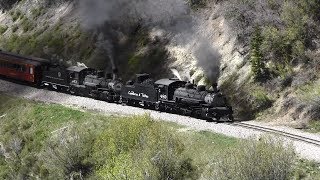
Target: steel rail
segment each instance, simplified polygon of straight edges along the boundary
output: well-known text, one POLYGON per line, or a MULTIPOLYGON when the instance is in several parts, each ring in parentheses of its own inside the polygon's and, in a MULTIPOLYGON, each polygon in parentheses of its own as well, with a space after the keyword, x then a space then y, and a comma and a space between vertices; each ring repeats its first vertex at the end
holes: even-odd
POLYGON ((295 140, 318 146, 320 146, 320 140, 314 139, 307 137, 291 133, 290 133, 283 131, 275 129, 262 126, 254 125, 240 122, 236 122, 234 123, 230 123, 230 125, 242 127, 249 129, 257 130, 259 131, 271 133, 279 135, 295 140))

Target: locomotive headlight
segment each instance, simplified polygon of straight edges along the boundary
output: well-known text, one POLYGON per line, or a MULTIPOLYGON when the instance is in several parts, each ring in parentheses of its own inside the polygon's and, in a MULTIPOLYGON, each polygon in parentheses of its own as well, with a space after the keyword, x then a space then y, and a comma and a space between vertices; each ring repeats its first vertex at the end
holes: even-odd
POLYGON ((205 96, 205 101, 208 105, 217 107, 221 106, 219 107, 225 106, 226 102, 225 104, 225 100, 224 96, 223 96, 220 94, 212 93, 210 93, 205 96))
POLYGON ((214 96, 216 95, 208 93, 205 97, 205 102, 209 104, 212 104, 214 101, 214 96))

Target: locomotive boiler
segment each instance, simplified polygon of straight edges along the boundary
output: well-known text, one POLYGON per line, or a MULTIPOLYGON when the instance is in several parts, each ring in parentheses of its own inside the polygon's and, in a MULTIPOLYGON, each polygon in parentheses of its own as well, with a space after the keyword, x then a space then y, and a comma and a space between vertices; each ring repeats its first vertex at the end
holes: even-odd
POLYGON ((181 87, 175 90, 173 98, 183 111, 185 113, 193 113, 200 114, 200 116, 205 118, 218 120, 223 117, 227 117, 231 121, 233 121, 233 115, 232 117, 233 112, 231 106, 229 106, 226 97, 216 89, 216 84, 213 85, 213 91, 206 90, 206 87, 201 85, 197 86, 188 82, 185 87, 181 87))
POLYGON ((104 77, 102 72, 98 72, 95 74, 87 75, 84 81, 84 84, 88 90, 90 96, 96 99, 102 100, 110 102, 118 102, 120 99, 120 93, 123 85, 121 81, 120 80, 115 77, 117 77, 114 70, 113 74, 109 73, 106 73, 104 77))

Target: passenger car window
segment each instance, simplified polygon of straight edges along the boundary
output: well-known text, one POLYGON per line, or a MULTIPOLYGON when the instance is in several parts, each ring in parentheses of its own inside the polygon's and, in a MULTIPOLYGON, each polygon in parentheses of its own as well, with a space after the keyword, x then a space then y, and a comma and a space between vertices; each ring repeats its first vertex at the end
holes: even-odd
POLYGON ((34 70, 33 67, 30 67, 30 74, 33 75, 34 74, 34 70))

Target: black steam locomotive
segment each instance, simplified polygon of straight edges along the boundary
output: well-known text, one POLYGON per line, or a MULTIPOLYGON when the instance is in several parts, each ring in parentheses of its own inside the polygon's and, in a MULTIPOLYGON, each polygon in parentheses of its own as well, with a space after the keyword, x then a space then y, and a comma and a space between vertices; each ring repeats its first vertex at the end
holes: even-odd
POLYGON ((219 92, 206 90, 205 86, 196 86, 190 83, 176 79, 161 79, 155 82, 150 78, 148 74, 137 74, 135 82, 130 81, 122 88, 120 96, 120 102, 129 105, 136 105, 153 109, 160 111, 164 111, 175 112, 180 114, 202 118, 209 120, 216 120, 218 121, 223 118, 233 122, 233 112, 231 106, 229 106, 225 97, 219 92))
POLYGON ((53 90, 61 91, 76 95, 89 97, 109 102, 120 103, 126 105, 138 106, 140 107, 192 116, 208 120, 216 120, 225 119, 229 121, 233 121, 233 113, 232 108, 228 104, 225 96, 216 89, 215 84, 212 91, 207 90, 205 86, 197 86, 191 83, 175 79, 162 79, 155 81, 150 78, 149 74, 137 74, 134 80, 131 80, 124 84, 116 76, 116 69, 111 73, 105 74, 92 68, 75 66, 67 67, 59 65, 53 64, 48 61, 37 58, 29 58, 13 54, 0 51, 0 75, 13 79, 21 80, 19 73, 23 73, 24 77, 37 77, 33 80, 28 82, 37 86, 46 87, 53 90), (34 68, 34 63, 38 66, 34 68), (12 65, 5 65, 11 63, 12 65), (29 68, 23 68, 24 66, 29 68), (12 74, 18 74, 14 76, 12 74))

